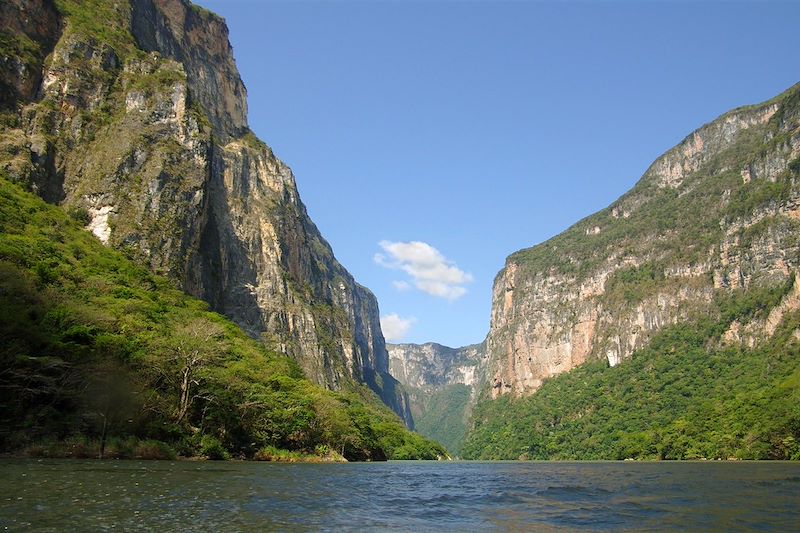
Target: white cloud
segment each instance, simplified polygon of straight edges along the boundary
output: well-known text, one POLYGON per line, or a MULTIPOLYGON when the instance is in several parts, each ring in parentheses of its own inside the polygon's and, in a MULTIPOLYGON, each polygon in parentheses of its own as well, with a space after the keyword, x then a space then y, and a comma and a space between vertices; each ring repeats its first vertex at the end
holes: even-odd
POLYGON ((408 282, 400 280, 394 280, 396 281, 392 281, 392 284, 396 290, 403 292, 411 289, 411 285, 408 282))
MULTIPOLYGON (((464 295, 468 291, 463 285, 473 281, 472 275, 461 270, 453 262, 446 259, 437 249, 422 241, 400 242, 394 242, 383 240, 379 244, 386 254, 377 252, 373 258, 376 263, 386 268, 402 270, 408 274, 416 288, 430 295, 453 301, 464 295)), ((399 290, 408 289, 409 283, 401 281, 392 283, 399 290)))
POLYGON ((449 285, 444 282, 421 280, 416 282, 416 286, 421 290, 431 295, 453 301, 464 295, 467 291, 465 287, 449 285))
POLYGON ((392 314, 381 316, 380 321, 381 327, 385 340, 391 342, 395 342, 402 339, 416 321, 415 317, 403 318, 393 312, 392 314))

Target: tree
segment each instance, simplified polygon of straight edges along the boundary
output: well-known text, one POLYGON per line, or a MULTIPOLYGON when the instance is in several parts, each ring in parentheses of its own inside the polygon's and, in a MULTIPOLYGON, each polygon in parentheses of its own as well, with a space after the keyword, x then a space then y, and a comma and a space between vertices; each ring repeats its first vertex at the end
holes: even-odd
POLYGON ((130 372, 114 358, 102 358, 88 366, 84 372, 78 397, 82 399, 81 409, 84 417, 91 427, 90 431, 98 433, 100 438, 99 451, 99 459, 104 457, 108 437, 121 431, 125 434, 130 428, 130 424, 141 409, 142 390, 139 384, 135 382, 130 372))
POLYGON ((199 392, 203 369, 217 361, 226 347, 223 341, 224 330, 221 325, 206 318, 194 318, 189 321, 179 325, 172 330, 169 336, 159 340, 156 352, 161 354, 161 363, 158 367, 166 382, 177 389, 178 397, 177 407, 174 416, 176 424, 180 424, 184 422, 194 402, 199 399, 211 400, 211 398, 199 392))

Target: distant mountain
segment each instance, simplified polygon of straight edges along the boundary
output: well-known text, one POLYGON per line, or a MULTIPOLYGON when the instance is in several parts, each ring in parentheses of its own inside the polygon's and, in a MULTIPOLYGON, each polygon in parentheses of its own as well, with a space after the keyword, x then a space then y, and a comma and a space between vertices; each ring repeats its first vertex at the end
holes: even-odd
POLYGON ((777 458, 800 457, 799 364, 800 289, 797 280, 800 263, 800 84, 782 94, 762 104, 735 109, 699 129, 655 161, 634 188, 609 206, 542 244, 512 254, 494 282, 490 330, 486 343, 489 383, 477 411, 465 451, 471 457, 518 458, 706 457, 777 458))
POLYGON ((415 421, 415 429, 420 433, 445 445, 451 454, 459 455, 466 432, 468 421, 478 393, 486 382, 486 358, 484 343, 458 348, 451 348, 435 343, 420 344, 387 344, 390 357, 390 371, 403 385, 409 395, 411 412, 415 421))

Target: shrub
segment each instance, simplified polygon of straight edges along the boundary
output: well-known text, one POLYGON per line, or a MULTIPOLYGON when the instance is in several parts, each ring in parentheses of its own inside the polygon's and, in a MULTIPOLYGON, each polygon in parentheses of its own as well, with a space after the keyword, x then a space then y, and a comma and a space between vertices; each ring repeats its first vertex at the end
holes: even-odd
POLYGON ((230 458, 230 455, 218 438, 209 435, 205 435, 201 439, 200 450, 201 455, 213 460, 226 460, 230 458))
POLYGON ((87 226, 91 221, 91 217, 87 209, 82 207, 73 207, 68 210, 69 217, 83 226, 87 226))
POLYGON ((302 454, 295 452, 276 448, 275 446, 265 446, 258 450, 254 456, 254 459, 260 461, 298 462, 302 459, 302 454))
POLYGON ((165 443, 157 440, 145 440, 137 443, 134 450, 134 457, 137 459, 160 460, 174 460, 177 456, 175 450, 165 443))

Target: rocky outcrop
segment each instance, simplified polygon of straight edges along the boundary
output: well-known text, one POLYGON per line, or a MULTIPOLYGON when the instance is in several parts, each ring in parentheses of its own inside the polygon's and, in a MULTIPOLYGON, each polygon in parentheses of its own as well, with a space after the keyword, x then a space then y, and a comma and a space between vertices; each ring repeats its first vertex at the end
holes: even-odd
POLYGON ((239 136, 248 132, 246 90, 237 70, 228 38, 228 30, 224 20, 211 13, 189 3, 171 0, 139 0, 132 3, 131 31, 141 49, 160 53, 163 57, 175 60, 185 69, 189 92, 204 111, 218 137, 239 136))
MULTIPOLYGON (((390 374, 388 356, 379 323, 376 298, 337 262, 331 249, 309 217, 299 197, 292 171, 246 128, 246 92, 234 64, 225 24, 220 18, 183 0, 146 0, 134 2, 63 2, 64 11, 57 16, 55 26, 64 28, 41 67, 37 91, 20 91, 13 105, 13 119, 4 130, 0 171, 45 197, 87 217, 87 228, 106 244, 122 250, 174 280, 188 292, 207 301, 213 309, 231 318, 251 335, 296 358, 310 378, 334 391, 364 382, 411 425, 406 396, 390 374)), ((18 9, 45 13, 49 3, 15 0, 18 9)), ((48 33, 40 41, 42 51, 48 46, 48 33)), ((22 30, 5 28, 16 35, 22 30)))
POLYGON ((44 59, 50 52, 60 33, 60 18, 51 3, 45 0, 8 0, 0 4, 0 61, 0 108, 14 107, 15 102, 20 99, 29 100, 35 97, 41 81, 42 70, 41 66, 44 59))
MULTIPOLYGON (((605 359, 612 366, 629 357, 663 327, 699 317, 711 311, 711 301, 720 294, 791 283, 800 268, 800 249, 797 237, 800 231, 800 85, 768 102, 735 110, 699 129, 654 162, 634 188, 608 208, 585 219, 553 239, 511 255, 494 282, 490 330, 487 341, 492 396, 529 394, 539 388, 544 380, 593 359, 605 359)), ((767 324, 739 324, 726 338, 752 344, 776 330, 767 324)), ((790 293, 780 308, 797 305, 796 294, 790 293)))

